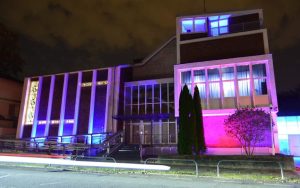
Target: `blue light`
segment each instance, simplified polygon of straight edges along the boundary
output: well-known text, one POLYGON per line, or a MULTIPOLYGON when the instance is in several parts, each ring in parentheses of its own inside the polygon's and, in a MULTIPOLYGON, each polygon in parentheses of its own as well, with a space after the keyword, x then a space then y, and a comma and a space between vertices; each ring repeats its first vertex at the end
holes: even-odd
POLYGON ((219 27, 220 27, 228 26, 228 19, 223 19, 225 20, 220 20, 219 23, 219 27))
POLYGON ((186 33, 193 32, 193 20, 191 19, 187 20, 182 20, 182 33, 186 33))
POLYGON ((222 19, 227 19, 231 16, 229 15, 222 15, 218 18, 221 20, 222 19))
POLYGON ((206 32, 206 19, 202 18, 199 18, 195 19, 194 23, 195 25, 195 32, 206 32))
POLYGON ((221 27, 219 33, 220 31, 220 34, 228 33, 228 27, 221 27))
POLYGON ((210 23, 211 28, 217 28, 218 26, 218 21, 215 21, 210 23))
POLYGON ((210 21, 218 20, 219 18, 219 16, 212 16, 208 17, 210 21))
POLYGON ((211 29, 211 35, 214 36, 218 36, 219 35, 219 31, 218 28, 215 28, 211 29))

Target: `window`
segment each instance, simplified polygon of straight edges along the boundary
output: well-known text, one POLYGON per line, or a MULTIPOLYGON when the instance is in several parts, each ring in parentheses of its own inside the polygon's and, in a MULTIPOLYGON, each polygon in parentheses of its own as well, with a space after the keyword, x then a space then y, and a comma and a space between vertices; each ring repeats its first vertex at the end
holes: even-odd
POLYGON ((224 67, 226 68, 222 68, 222 75, 223 87, 224 97, 235 97, 235 93, 234 80, 235 79, 234 72, 234 68, 232 67, 224 67))
POLYGON ((200 96, 200 98, 206 98, 206 83, 205 83, 206 81, 205 70, 195 70, 194 73, 194 81, 199 90, 200 96))
POLYGON ((199 18, 187 18, 182 20, 181 23, 181 32, 184 33, 199 32, 204 33, 202 32, 206 32, 206 18, 201 18, 197 17, 199 18))
POLYGON ((220 16, 211 16, 207 19, 209 19, 209 23, 210 33, 212 36, 216 36, 227 33, 229 32, 228 27, 228 19, 230 15, 222 15, 220 16))
POLYGON ((265 64, 256 64, 252 66, 253 77, 254 83, 254 87, 255 95, 266 95, 267 93, 266 73, 266 69, 265 64))
POLYGON ((220 82, 219 82, 220 80, 219 69, 215 68, 217 69, 208 69, 208 73, 209 89, 209 97, 212 98, 220 98, 220 82))
POLYGON ((187 71, 185 72, 181 72, 181 86, 183 89, 184 85, 187 85, 188 88, 191 93, 191 86, 192 80, 191 75, 191 71, 187 71))
POLYGON ((242 96, 250 96, 250 74, 249 65, 244 65, 246 66, 237 66, 237 75, 239 91, 239 95, 242 96))

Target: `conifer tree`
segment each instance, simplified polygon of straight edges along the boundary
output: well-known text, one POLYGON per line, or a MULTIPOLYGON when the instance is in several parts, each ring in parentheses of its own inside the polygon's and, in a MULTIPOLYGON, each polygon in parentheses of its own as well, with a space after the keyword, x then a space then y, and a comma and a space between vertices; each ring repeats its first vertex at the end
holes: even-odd
POLYGON ((201 104, 201 100, 199 90, 197 86, 196 86, 194 90, 193 106, 195 113, 195 133, 194 146, 194 150, 196 154, 199 154, 200 150, 202 152, 204 152, 206 151, 206 147, 204 134, 203 121, 202 108, 201 104))

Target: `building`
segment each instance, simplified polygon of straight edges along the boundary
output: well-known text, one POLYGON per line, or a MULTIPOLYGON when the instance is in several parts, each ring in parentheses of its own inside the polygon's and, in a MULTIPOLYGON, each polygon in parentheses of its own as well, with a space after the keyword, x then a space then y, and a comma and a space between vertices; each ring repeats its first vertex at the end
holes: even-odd
MULTIPOLYGON (((84 142, 88 144, 98 143, 109 137, 113 133, 124 131, 125 135, 124 144, 141 144, 145 150, 158 153, 165 152, 176 152, 177 138, 177 132, 178 104, 180 91, 184 84, 188 84, 191 94, 196 84, 199 88, 203 107, 205 135, 209 153, 241 153, 241 146, 237 141, 226 135, 223 126, 224 119, 238 107, 251 106, 258 106, 269 112, 271 107, 272 117, 275 123, 277 113, 277 101, 272 56, 269 50, 267 31, 264 27, 262 10, 244 11, 177 17, 176 35, 139 63, 132 65, 123 65, 99 69, 25 78, 17 136, 17 138, 32 138, 44 140, 54 138, 61 142, 84 142)), ((266 134, 266 140, 255 147, 255 153, 262 154, 278 152, 277 128, 276 123, 266 134)))
POLYGON ((16 133, 20 106, 20 102, 22 93, 22 84, 21 82, 6 78, 2 77, 0 79, 1 90, 0 93, 0 137, 7 138, 13 138, 16 133))

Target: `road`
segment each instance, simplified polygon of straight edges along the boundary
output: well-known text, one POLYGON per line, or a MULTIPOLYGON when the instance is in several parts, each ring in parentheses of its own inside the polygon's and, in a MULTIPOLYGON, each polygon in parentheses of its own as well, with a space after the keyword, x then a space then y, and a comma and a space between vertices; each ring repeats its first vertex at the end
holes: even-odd
POLYGON ((300 185, 276 184, 260 184, 238 181, 234 181, 212 178, 202 178, 184 177, 149 175, 145 175, 105 174, 99 174, 85 173, 44 169, 18 168, 0 166, 0 188, 34 188, 38 187, 57 188, 66 188, 70 187, 75 188, 95 187, 100 188, 163 188, 218 188, 248 188, 252 187, 259 188, 278 188, 282 187, 285 188, 300 187, 300 185))

